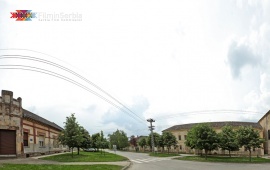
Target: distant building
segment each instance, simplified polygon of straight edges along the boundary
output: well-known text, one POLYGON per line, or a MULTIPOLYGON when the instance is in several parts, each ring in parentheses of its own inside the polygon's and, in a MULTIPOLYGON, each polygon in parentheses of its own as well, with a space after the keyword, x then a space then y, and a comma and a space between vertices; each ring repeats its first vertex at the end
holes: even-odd
POLYGON ((265 139, 265 142, 263 146, 264 146, 264 153, 266 154, 270 154, 270 111, 268 111, 258 122, 262 127, 263 138, 265 139))
MULTIPOLYGON (((255 129, 259 131, 261 138, 263 138, 267 141, 262 145, 262 148, 258 148, 253 150, 252 155, 260 155, 269 154, 270 152, 270 124, 269 126, 270 120, 270 111, 269 111, 258 121, 260 122, 234 122, 230 121, 224 122, 205 122, 210 124, 216 131, 217 132, 221 132, 221 128, 226 125, 230 125, 231 126, 235 129, 239 128, 241 126, 251 126, 255 129)), ((175 150, 176 152, 191 153, 199 153, 203 151, 192 149, 191 149, 185 145, 186 138, 187 136, 188 130, 200 123, 190 123, 192 124, 188 124, 176 125, 162 131, 168 131, 172 133, 176 138, 178 142, 176 147, 175 150)), ((232 154, 241 155, 245 155, 248 153, 243 147, 238 151, 231 152, 232 154)), ((212 151, 212 154, 224 154, 228 152, 220 149, 212 151)))
POLYGON ((16 99, 13 98, 13 92, 4 90, 3 89, 0 98, 0 157, 26 157, 30 156, 47 154, 52 153, 66 151, 67 148, 58 143, 58 134, 63 130, 60 126, 22 108, 22 100, 20 97, 16 99))

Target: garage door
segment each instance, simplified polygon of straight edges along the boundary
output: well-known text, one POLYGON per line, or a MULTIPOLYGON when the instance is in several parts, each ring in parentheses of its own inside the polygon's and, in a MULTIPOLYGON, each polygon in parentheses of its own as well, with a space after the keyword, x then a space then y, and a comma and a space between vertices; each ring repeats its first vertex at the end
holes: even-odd
POLYGON ((0 130, 0 155, 16 155, 16 131, 14 130, 0 130))

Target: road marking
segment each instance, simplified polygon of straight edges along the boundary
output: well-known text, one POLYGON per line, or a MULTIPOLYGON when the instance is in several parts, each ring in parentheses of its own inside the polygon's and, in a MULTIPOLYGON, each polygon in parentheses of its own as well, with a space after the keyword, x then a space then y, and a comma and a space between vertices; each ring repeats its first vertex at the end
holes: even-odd
POLYGON ((137 159, 131 160, 132 162, 137 163, 144 163, 153 162, 157 162, 166 160, 170 160, 170 158, 148 158, 146 159, 137 159))
POLYGON ((133 162, 138 163, 143 163, 135 160, 134 160, 130 160, 133 162))

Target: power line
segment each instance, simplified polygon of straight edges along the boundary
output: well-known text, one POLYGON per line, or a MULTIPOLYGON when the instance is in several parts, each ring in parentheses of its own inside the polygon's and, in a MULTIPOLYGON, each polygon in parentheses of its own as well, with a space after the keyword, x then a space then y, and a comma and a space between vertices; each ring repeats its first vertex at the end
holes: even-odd
POLYGON ((197 115, 200 114, 209 114, 224 113, 222 114, 227 113, 234 113, 238 112, 237 113, 241 112, 241 113, 258 114, 263 114, 265 113, 255 111, 251 111, 239 110, 203 110, 199 111, 194 111, 186 112, 182 112, 175 114, 167 115, 156 117, 156 119, 161 120, 173 118, 181 116, 197 115))
MULTIPOLYGON (((45 74, 56 77, 69 82, 77 86, 82 88, 83 89, 88 91, 112 105, 123 112, 126 113, 133 118, 133 119, 138 121, 139 120, 135 119, 134 115, 133 115, 122 108, 106 98, 98 93, 81 84, 74 80, 60 74, 48 70, 35 67, 24 65, 0 65, 0 67, 6 67, 4 68, 0 68, 0 69, 17 70, 23 70, 37 72, 45 74), (15 68, 17 67, 24 67, 22 68, 15 68)), ((143 121, 142 123, 141 121, 139 122, 145 125, 143 121)))
POLYGON ((53 66, 54 66, 70 73, 83 80, 89 84, 93 86, 111 98, 126 109, 137 117, 142 121, 144 122, 144 120, 126 106, 121 102, 115 98, 110 94, 104 90, 99 86, 74 71, 71 70, 63 66, 58 64, 44 59, 39 59, 41 58, 36 57, 21 55, 0 55, 0 59, 6 59, 6 58, 10 59, 14 58, 15 59, 29 60, 44 63, 53 66))

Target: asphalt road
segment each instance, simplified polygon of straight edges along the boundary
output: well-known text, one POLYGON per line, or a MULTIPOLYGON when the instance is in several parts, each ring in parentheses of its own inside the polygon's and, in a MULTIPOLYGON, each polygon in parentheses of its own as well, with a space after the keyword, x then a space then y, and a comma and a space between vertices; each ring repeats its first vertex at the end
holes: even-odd
MULTIPOLYGON (((270 165, 269 163, 259 164, 251 164, 229 163, 209 163, 201 162, 187 161, 175 160, 168 158, 162 158, 152 157, 148 156, 148 154, 141 153, 125 152, 116 151, 116 154, 118 154, 126 157, 130 159, 132 163, 131 167, 128 169, 133 170, 268 170, 270 169, 270 165)), ((113 153, 115 152, 109 151, 113 153)))

